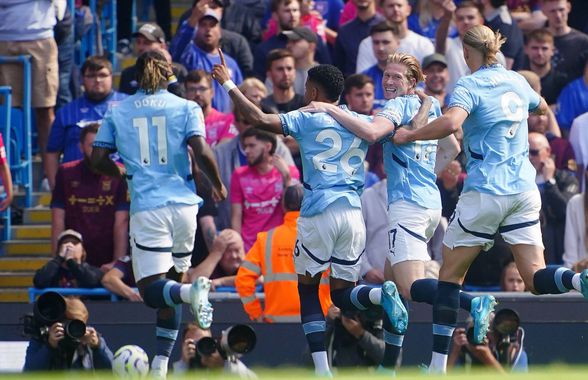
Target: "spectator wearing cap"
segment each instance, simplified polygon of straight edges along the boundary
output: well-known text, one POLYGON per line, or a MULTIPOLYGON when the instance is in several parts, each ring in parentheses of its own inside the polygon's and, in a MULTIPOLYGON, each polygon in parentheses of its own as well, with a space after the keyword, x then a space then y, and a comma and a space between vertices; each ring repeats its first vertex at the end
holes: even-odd
POLYGON ((67 163, 60 166, 57 172, 55 186, 52 194, 51 207, 52 233, 52 249, 56 251, 61 233, 67 229, 74 229, 84 236, 87 255, 86 260, 90 264, 108 271, 117 259, 126 255, 128 250, 129 201, 126 182, 122 179, 104 176, 96 173, 92 170, 89 162, 92 151, 92 146, 98 130, 99 124, 91 124, 81 130, 79 146, 84 155, 83 159, 67 163))
MULTIPOLYGON (((178 61, 184 65, 189 71, 201 69, 207 72, 211 72, 215 64, 221 64, 220 57, 218 50, 220 46, 221 32, 220 22, 221 18, 221 11, 219 8, 199 7, 200 2, 194 7, 190 18, 182 25, 180 30, 173 43, 172 56, 174 61, 178 61), (197 28, 193 39, 191 38, 197 25, 197 28)), ((213 85, 215 90, 215 95, 212 101, 212 106, 220 112, 229 113, 232 109, 232 104, 229 95, 218 82, 214 81, 213 85)), ((244 80, 240 69, 235 59, 228 54, 224 54, 226 64, 231 75, 231 80, 238 85, 244 80)))
POLYGON ((78 232, 71 229, 67 229, 59 234, 57 241, 57 247, 55 257, 36 272, 33 281, 35 288, 61 287, 66 288, 89 288, 100 287, 100 283, 103 273, 100 269, 91 265, 86 262, 86 251, 84 247, 82 235, 78 232))
POLYGON ((212 106, 212 100, 215 94, 211 75, 203 70, 194 70, 189 72, 186 78, 185 85, 186 99, 196 102, 201 108, 203 113, 206 132, 206 142, 212 147, 216 146, 217 144, 232 138, 238 134, 236 128, 232 125, 234 117, 232 113, 221 113, 212 106))
POLYGON ((424 90, 425 93, 436 98, 443 109, 447 103, 449 94, 446 90, 449 79, 449 73, 447 67, 447 61, 442 54, 435 53, 425 57, 422 63, 422 68, 425 75, 424 90))
MULTIPOLYGON (((165 50, 167 47, 165 39, 165 34, 159 25, 152 23, 145 23, 132 36, 134 39, 134 52, 137 57, 146 52, 157 49, 165 50)), ((137 91, 138 85, 136 78, 136 66, 134 65, 124 69, 121 73, 119 88, 119 91, 126 94, 133 95, 137 91)))
POLYGON ((83 153, 80 149, 79 143, 81 131, 91 123, 100 123, 109 107, 126 98, 127 95, 114 91, 112 85, 112 64, 107 58, 99 56, 92 56, 87 58, 81 68, 82 82, 84 89, 84 95, 60 108, 56 115, 50 134, 44 166, 50 189, 55 187, 55 178, 61 158, 62 164, 82 159, 83 153))
MULTIPOLYGON (((266 58, 271 50, 287 48, 288 38, 283 32, 301 26, 300 2, 297 0, 271 0, 271 5, 272 17, 278 21, 279 28, 278 33, 258 45, 254 53, 254 75, 259 79, 264 81, 267 73, 266 68, 266 58)), ((316 60, 322 64, 327 64, 331 63, 331 58, 327 47, 323 41, 317 37, 316 60)))
MULTIPOLYGON (((306 27, 297 27, 291 30, 282 32, 289 38, 286 47, 292 54, 295 61, 296 75, 294 83, 294 89, 297 94, 304 95, 308 69, 318 65, 315 59, 316 44, 318 39, 316 34, 306 27)), ((266 81, 266 85, 272 82, 266 81)), ((271 91, 270 85, 268 88, 271 91)))
POLYGON ((396 28, 390 23, 385 21, 374 25, 369 32, 372 39, 373 52, 377 59, 377 63, 363 72, 363 73, 371 78, 376 85, 375 88, 374 107, 377 109, 383 108, 387 100, 384 95, 383 82, 383 74, 387 64, 388 56, 396 51, 399 45, 396 33, 396 28))
POLYGON ((371 28, 385 19, 376 10, 376 0, 351 0, 355 4, 358 10, 357 17, 346 24, 340 27, 334 47, 333 52, 333 61, 341 70, 345 76, 355 73, 357 62, 359 47, 362 40, 370 35, 371 28))
MULTIPOLYGON (((251 11, 244 11, 240 16, 244 18, 250 17, 250 20, 239 20, 240 26, 249 25, 245 28, 249 31, 243 35, 238 33, 233 29, 225 28, 225 23, 227 15, 227 11, 230 10, 229 16, 234 17, 233 13, 236 7, 242 9, 241 4, 233 4, 226 9, 228 1, 216 0, 212 1, 207 4, 204 0, 195 0, 192 8, 187 10, 180 18, 176 35, 170 46, 170 50, 174 56, 183 52, 178 46, 186 46, 193 37, 195 28, 197 28, 198 20, 205 14, 207 10, 212 10, 218 14, 221 20, 221 35, 220 46, 224 53, 234 58, 238 65, 244 77, 251 76, 253 68, 253 57, 250 44, 250 41, 244 36, 255 35, 258 42, 261 34, 259 25, 251 22, 251 11)), ((230 23, 235 25, 235 21, 230 23)))

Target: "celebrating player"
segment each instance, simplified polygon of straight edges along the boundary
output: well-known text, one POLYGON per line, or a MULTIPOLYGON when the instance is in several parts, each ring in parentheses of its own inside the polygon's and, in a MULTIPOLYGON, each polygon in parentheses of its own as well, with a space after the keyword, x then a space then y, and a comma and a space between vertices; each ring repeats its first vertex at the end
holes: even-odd
POLYGON ((213 154, 205 140, 204 118, 201 109, 196 103, 179 98, 166 90, 172 71, 164 56, 160 52, 153 51, 142 54, 137 61, 139 91, 108 111, 94 143, 92 163, 96 170, 109 176, 122 176, 124 172, 109 157, 109 153, 117 150, 124 162, 131 195, 130 237, 132 248, 133 271, 142 297, 146 305, 157 309, 156 335, 157 339, 157 353, 151 365, 152 374, 158 378, 166 378, 168 360, 175 342, 181 320, 181 303, 190 303, 197 322, 204 329, 209 328, 212 321, 212 308, 207 299, 211 281, 202 276, 192 284, 181 284, 182 275, 189 269, 196 228, 196 217, 201 200, 196 194, 188 156, 187 143, 192 148, 198 166, 213 184, 212 195, 215 200, 222 200, 226 195, 226 190, 222 184, 213 154))
MULTIPOLYGON (((338 124, 333 118, 326 114, 293 111, 286 114, 265 114, 246 98, 231 82, 225 64, 214 66, 213 76, 229 93, 236 107, 241 108, 251 123, 257 126, 274 132, 292 136, 299 142, 303 164, 303 184, 305 191, 298 226, 297 241, 294 254, 295 268, 298 275, 298 289, 300 298, 302 326, 309 344, 317 375, 330 375, 324 343, 325 322, 318 296, 319 283, 323 270, 331 269, 331 297, 336 306, 343 310, 365 310, 375 305, 382 304, 385 310, 403 315, 387 315, 391 319, 406 324, 406 314, 394 283, 386 283, 384 287, 355 286, 360 270, 359 260, 365 248, 365 229, 359 196, 363 188, 365 175, 363 163, 369 144, 338 124)), ((319 65, 309 70, 305 94, 305 103, 316 100, 336 104, 342 91, 344 79, 342 73, 332 65, 319 65)), ((363 117, 348 110, 342 110, 352 118, 363 117)))
POLYGON ((545 267, 539 216, 541 200, 535 181, 535 170, 529 160, 527 117, 529 112, 544 114, 548 105, 528 84, 523 77, 497 63, 496 56, 505 38, 484 26, 476 26, 466 31, 463 41, 463 56, 472 74, 461 78, 457 83, 446 113, 419 130, 399 130, 394 137, 395 143, 402 144, 420 140, 438 139, 453 133, 463 125, 464 143, 467 160, 467 176, 462 193, 444 239, 443 264, 441 268, 437 295, 434 305, 434 322, 439 328, 434 330, 433 355, 429 371, 445 372, 448 351, 452 333, 456 324, 460 288, 468 268, 481 250, 492 247, 495 233, 499 232, 511 248, 518 268, 527 289, 537 294, 556 294, 575 289, 588 298, 588 270, 579 274, 565 268, 545 267))
MULTIPOLYGON (((388 138, 384 143, 384 163, 388 181, 389 254, 386 261, 384 273, 386 280, 394 280, 404 300, 432 303, 437 289, 437 280, 425 278, 425 262, 430 261, 427 246, 441 218, 441 201, 435 174, 441 172, 459 151, 459 146, 452 134, 439 141, 419 141, 403 146, 396 146, 388 138)), ((330 104, 312 103, 313 109, 326 111, 341 123, 359 136, 373 142, 390 135, 400 126, 408 124, 421 107, 421 101, 415 91, 416 84, 424 79, 420 66, 414 56, 402 53, 396 53, 389 56, 385 70, 382 84, 387 102, 381 112, 376 115, 371 123, 350 117, 330 104)), ((495 303, 492 297, 473 297, 466 293, 461 293, 462 307, 473 314, 476 330, 484 337, 488 327, 488 317, 495 303)), ((386 347, 382 367, 392 370, 396 364, 404 338, 404 331, 398 329, 384 320, 384 326, 386 347)), ((422 108, 429 110, 427 119, 432 120, 442 115, 437 99, 425 97, 422 108)))

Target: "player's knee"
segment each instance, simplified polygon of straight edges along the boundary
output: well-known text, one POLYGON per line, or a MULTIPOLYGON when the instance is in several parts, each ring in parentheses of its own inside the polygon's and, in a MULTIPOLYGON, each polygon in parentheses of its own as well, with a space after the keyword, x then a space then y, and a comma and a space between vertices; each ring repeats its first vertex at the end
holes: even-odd
POLYGON ((400 294, 404 299, 408 300, 412 300, 411 292, 411 288, 410 286, 406 286, 406 284, 397 284, 397 287, 400 294))

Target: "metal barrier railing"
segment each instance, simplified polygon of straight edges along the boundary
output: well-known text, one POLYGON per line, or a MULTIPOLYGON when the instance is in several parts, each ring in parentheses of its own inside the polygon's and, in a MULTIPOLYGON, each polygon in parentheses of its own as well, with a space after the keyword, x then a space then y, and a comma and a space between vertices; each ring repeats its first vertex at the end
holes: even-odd
MULTIPOLYGON (((3 99, 2 109, 1 109, 0 113, 2 117, 2 126, 1 131, 4 141, 6 141, 5 151, 7 156, 8 164, 10 167, 10 158, 8 150, 10 146, 11 136, 11 120, 12 106, 11 108, 12 100, 12 90, 10 86, 0 86, 0 95, 3 99)), ((0 213, 0 217, 3 222, 2 240, 5 241, 10 240, 11 232, 11 207, 8 207, 7 209, 0 213)))
MULTIPOLYGON (((19 56, 0 56, 0 65, 15 63, 23 65, 23 75, 22 126, 16 125, 13 119, 10 126, 6 126, 5 144, 6 152, 10 165, 11 172, 13 179, 13 184, 18 185, 24 189, 25 195, 25 207, 32 207, 32 192, 33 188, 32 163, 32 119, 31 96, 31 57, 27 55, 21 55, 19 56)), ((12 109, 12 112, 19 112, 18 110, 12 109)))

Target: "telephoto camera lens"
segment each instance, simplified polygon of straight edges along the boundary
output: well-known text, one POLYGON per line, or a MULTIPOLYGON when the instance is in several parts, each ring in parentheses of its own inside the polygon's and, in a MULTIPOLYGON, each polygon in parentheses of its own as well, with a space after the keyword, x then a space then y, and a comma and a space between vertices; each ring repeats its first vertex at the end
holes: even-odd
POLYGON ((64 330, 67 337, 73 340, 78 340, 84 336, 86 332, 86 325, 83 321, 79 320, 69 320, 64 323, 64 330))

